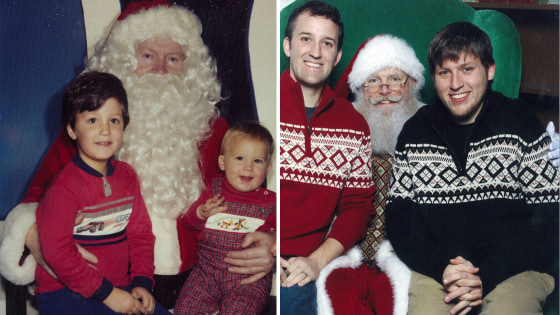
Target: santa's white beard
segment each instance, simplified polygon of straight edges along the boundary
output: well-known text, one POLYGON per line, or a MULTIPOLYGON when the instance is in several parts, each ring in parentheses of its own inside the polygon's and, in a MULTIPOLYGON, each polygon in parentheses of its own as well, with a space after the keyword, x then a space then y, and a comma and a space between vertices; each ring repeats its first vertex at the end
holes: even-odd
POLYGON ((394 153, 399 135, 405 122, 412 117, 422 104, 413 97, 407 96, 389 98, 394 101, 400 98, 399 102, 393 105, 371 105, 377 103, 380 99, 371 100, 364 97, 363 93, 358 93, 356 100, 353 104, 357 111, 363 115, 370 127, 372 150, 373 154, 389 154, 394 155, 394 153))
POLYGON ((134 73, 126 78, 121 78, 126 89, 129 102, 130 123, 125 132, 122 147, 116 157, 132 165, 139 175, 143 197, 149 212, 157 214, 161 218, 175 219, 185 211, 200 195, 204 185, 200 174, 198 145, 210 133, 209 121, 215 114, 214 106, 205 100, 202 93, 188 88, 183 77, 172 75, 147 74, 139 78, 134 73))

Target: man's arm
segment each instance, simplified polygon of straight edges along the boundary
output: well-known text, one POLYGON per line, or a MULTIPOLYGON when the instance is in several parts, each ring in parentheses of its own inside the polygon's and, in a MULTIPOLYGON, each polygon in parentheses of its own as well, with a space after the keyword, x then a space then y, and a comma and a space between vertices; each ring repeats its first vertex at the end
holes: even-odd
POLYGON ((368 125, 363 121, 362 130, 365 130, 364 135, 361 140, 361 144, 357 152, 357 156, 352 163, 353 164, 344 187, 340 195, 335 212, 337 218, 333 221, 331 229, 327 237, 337 241, 343 247, 343 251, 339 255, 349 249, 365 236, 371 216, 375 214, 375 209, 373 203, 376 186, 373 181, 371 151, 371 142, 368 125))
POLYGON ((421 206, 414 201, 415 192, 412 182, 413 178, 404 146, 399 143, 393 164, 391 183, 389 188, 385 214, 387 237, 390 241, 397 255, 410 269, 435 279, 440 279, 444 270, 453 256, 445 251, 437 239, 431 233, 421 206))

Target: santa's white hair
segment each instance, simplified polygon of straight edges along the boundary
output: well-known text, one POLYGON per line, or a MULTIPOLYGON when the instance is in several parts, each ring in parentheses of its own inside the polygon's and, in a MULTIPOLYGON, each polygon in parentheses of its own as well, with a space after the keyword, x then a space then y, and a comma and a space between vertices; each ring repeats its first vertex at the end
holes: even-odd
POLYGON ((118 153, 117 158, 130 164, 135 168, 140 178, 143 196, 149 211, 154 212, 161 218, 178 218, 199 196, 204 187, 199 168, 199 145, 210 133, 210 123, 218 117, 215 105, 220 99, 220 84, 217 78, 215 62, 201 38, 202 27, 198 18, 189 10, 179 7, 157 6, 128 16, 123 20, 115 22, 106 40, 98 44, 95 55, 89 60, 86 71, 94 70, 112 73, 121 79, 127 92, 129 103, 130 123, 125 132, 122 147, 118 153), (135 72, 137 64, 135 49, 141 42, 154 38, 171 39, 183 48, 185 56, 182 74, 148 74, 138 77, 135 72))

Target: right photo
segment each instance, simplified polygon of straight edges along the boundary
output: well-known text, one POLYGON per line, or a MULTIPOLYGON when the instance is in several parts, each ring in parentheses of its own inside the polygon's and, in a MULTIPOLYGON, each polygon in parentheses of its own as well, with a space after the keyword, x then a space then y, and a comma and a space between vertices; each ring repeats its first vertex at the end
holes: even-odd
POLYGON ((558 0, 492 1, 433 0, 418 2, 401 0, 385 1, 279 1, 280 88, 278 150, 280 201, 279 314, 558 314, 559 211, 558 132, 558 0))

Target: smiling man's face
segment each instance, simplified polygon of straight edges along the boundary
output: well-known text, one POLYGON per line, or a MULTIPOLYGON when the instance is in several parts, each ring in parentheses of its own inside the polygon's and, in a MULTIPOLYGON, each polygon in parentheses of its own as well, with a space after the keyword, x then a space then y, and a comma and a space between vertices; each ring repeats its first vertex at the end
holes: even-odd
POLYGON ((290 58, 290 74, 293 79, 298 82, 304 87, 315 88, 322 88, 333 68, 340 61, 341 50, 337 50, 338 38, 339 30, 337 25, 329 19, 319 16, 312 16, 307 13, 302 13, 295 21, 291 41, 286 37, 283 43, 283 48, 286 56, 290 58))
POLYGON ((457 61, 445 60, 441 66, 436 66, 433 78, 435 87, 439 98, 448 109, 454 121, 459 124, 466 124, 473 123, 481 110, 488 85, 488 82, 494 78, 495 69, 495 65, 490 65, 486 70, 480 60, 471 54, 465 55, 464 52, 457 61))

